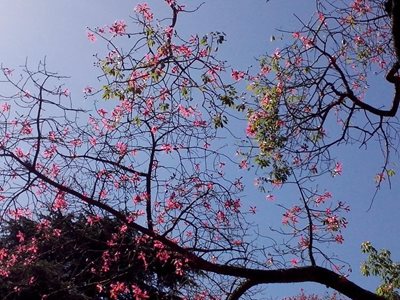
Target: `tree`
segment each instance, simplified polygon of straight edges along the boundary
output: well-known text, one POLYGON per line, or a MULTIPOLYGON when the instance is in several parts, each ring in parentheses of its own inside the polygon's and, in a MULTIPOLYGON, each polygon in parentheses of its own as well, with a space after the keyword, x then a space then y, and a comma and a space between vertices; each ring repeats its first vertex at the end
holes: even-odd
POLYGON ((176 259, 181 259, 160 245, 151 243, 144 237, 116 220, 108 218, 65 215, 58 211, 43 215, 38 222, 25 217, 15 220, 10 220, 3 230, 0 241, 2 252, 3 270, 7 268, 7 273, 2 275, 0 282, 0 293, 4 299, 73 299, 126 299, 128 294, 134 292, 143 298, 158 299, 183 299, 179 295, 179 286, 194 284, 189 277, 190 271, 185 269, 185 275, 181 274, 174 263, 176 259))
POLYGON ((381 277, 383 282, 377 289, 377 294, 384 296, 389 299, 398 299, 400 296, 398 292, 400 287, 400 264, 392 261, 390 251, 386 250, 382 250, 379 252, 372 246, 370 242, 366 242, 362 244, 362 252, 369 255, 367 260, 362 266, 361 270, 364 275, 367 276, 373 275, 381 277))
MULTIPOLYGON (((19 77, 12 68, 3 67, 3 83, 14 91, 2 97, 0 154, 3 166, 0 172, 1 208, 4 221, 17 229, 21 224, 30 229, 29 234, 20 230, 5 236, 5 241, 14 236, 14 242, 1 248, 6 253, 15 248, 26 250, 13 253, 12 264, 7 256, 1 256, 1 275, 6 279, 23 265, 29 271, 44 260, 31 244, 39 233, 33 229, 54 214, 66 216, 68 227, 84 228, 85 236, 91 236, 110 222, 144 241, 138 244, 126 241, 138 253, 142 247, 146 259, 136 257, 122 256, 106 279, 82 273, 89 285, 100 285, 104 297, 145 299, 156 293, 191 299, 237 299, 250 292, 253 287, 268 283, 317 282, 354 299, 383 299, 347 279, 338 259, 326 252, 325 243, 343 243, 342 230, 348 225, 344 214, 350 209, 346 203, 333 201, 330 191, 316 189, 314 181, 326 175, 342 175, 342 165, 329 154, 333 146, 351 142, 368 143, 375 135, 383 145, 384 166, 377 176, 377 187, 395 172, 388 168, 389 155, 396 147, 396 123, 392 122, 399 105, 399 85, 397 55, 397 1, 393 0, 390 17, 381 1, 356 1, 350 4, 345 1, 316 2, 319 12, 300 31, 292 33, 293 43, 260 59, 261 70, 255 74, 233 69, 228 75, 226 63, 217 59, 218 49, 225 41, 224 33, 214 32, 204 36, 178 36, 177 23, 180 15, 191 11, 173 0, 166 0, 171 17, 156 21, 148 4, 137 4, 133 32, 122 19, 107 26, 87 31, 89 41, 105 40, 108 53, 97 60, 102 88, 87 86, 83 92, 87 98, 104 98, 91 113, 78 109, 71 104, 69 90, 59 82, 65 78, 49 71, 44 61, 33 71, 26 65, 19 77), (260 190, 268 190, 270 185, 297 188, 300 202, 286 209, 283 202, 283 228, 274 230, 289 239, 260 245, 261 235, 255 236, 250 218, 255 209, 243 210, 244 183, 242 177, 232 170, 241 169, 251 174, 253 161, 262 169, 257 181, 260 190), (363 100, 365 82, 371 69, 376 70, 395 86, 395 96, 388 110, 363 100), (150 278, 125 277, 117 273, 138 263, 150 278), (241 137, 230 128, 243 125, 243 111, 248 118, 247 137, 241 137), (253 99, 246 98, 238 89, 244 80, 250 81, 248 90, 253 93, 253 99), (104 219, 92 233, 81 216, 84 210, 85 220, 104 219), (166 285, 160 267, 175 272, 170 285, 166 285), (233 158, 232 147, 245 139, 236 152, 240 160, 233 158), (326 127, 332 128, 330 136, 325 133, 326 127), (24 235, 32 237, 26 244, 24 235), (389 47, 392 37, 395 47, 389 47), (150 258, 153 264, 143 263, 150 258), (129 47, 121 47, 127 40, 129 47)), ((50 289, 52 293, 73 293, 78 287, 68 278, 68 286, 56 281, 50 289)), ((119 237, 114 238, 113 231, 106 236, 108 249, 101 248, 102 254, 111 252, 119 237)), ((55 245, 62 248, 64 238, 75 241, 68 229, 55 245)), ((77 261, 68 259, 61 262, 64 269, 77 261)), ((86 266, 81 266, 76 270, 90 268, 90 258, 86 266)), ((88 250, 84 245, 78 244, 77 249, 88 250)))

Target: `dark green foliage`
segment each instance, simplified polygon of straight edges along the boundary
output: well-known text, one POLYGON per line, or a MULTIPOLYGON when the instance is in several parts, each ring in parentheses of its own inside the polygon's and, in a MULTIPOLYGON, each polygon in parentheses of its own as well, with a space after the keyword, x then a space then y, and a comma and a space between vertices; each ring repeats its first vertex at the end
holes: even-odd
POLYGON ((126 227, 115 219, 106 218, 98 219, 89 225, 86 217, 82 216, 75 218, 70 215, 64 216, 58 213, 42 218, 42 222, 33 221, 25 218, 8 222, 2 229, 0 241, 0 248, 9 253, 1 261, 3 270, 12 253, 16 255, 17 261, 8 268, 9 275, 0 277, 0 291, 1 299, 29 300, 44 299, 70 300, 91 299, 131 299, 134 295, 132 284, 147 292, 149 299, 179 299, 179 289, 192 284, 188 270, 183 266, 183 274, 179 275, 174 264, 180 257, 164 248, 157 247, 151 239, 144 237, 126 227), (113 283, 124 283, 128 289, 116 298, 111 297, 110 291, 113 283), (165 251, 167 259, 163 260, 157 257, 158 251, 165 251), (37 245, 36 250, 25 250, 32 249, 32 245, 37 245), (99 291, 100 284, 103 290, 99 291), (23 236, 23 241, 18 236, 23 236))

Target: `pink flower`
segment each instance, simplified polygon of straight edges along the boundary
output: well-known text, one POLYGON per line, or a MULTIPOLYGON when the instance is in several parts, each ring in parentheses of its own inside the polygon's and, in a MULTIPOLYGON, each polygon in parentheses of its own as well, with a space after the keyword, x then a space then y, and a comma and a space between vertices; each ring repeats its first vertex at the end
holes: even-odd
POLYGON ((240 169, 248 169, 249 165, 248 167, 248 162, 246 160, 242 160, 239 165, 240 169))
POLYGON ((43 157, 48 159, 53 157, 56 152, 57 152, 57 146, 53 144, 49 146, 50 147, 46 149, 43 154, 43 157))
POLYGON ((167 37, 167 38, 171 38, 174 30, 173 27, 167 26, 169 27, 166 27, 164 31, 167 37))
POLYGON ((180 114, 184 117, 189 117, 194 114, 194 109, 191 107, 189 107, 187 108, 180 104, 179 106, 178 104, 178 109, 180 114))
POLYGON ((203 120, 196 120, 193 122, 193 126, 198 127, 207 127, 207 122, 203 120))
MULTIPOLYGON (((187 58, 191 56, 192 52, 192 51, 193 50, 188 47, 184 45, 182 45, 176 48, 177 52, 182 54, 183 55, 187 58)), ((210 71, 213 69, 208 70, 210 71)))
POLYGON ((296 258, 292 258, 294 259, 290 259, 292 260, 290 261, 292 266, 295 266, 293 267, 298 266, 299 260, 296 258))
POLYGON ((344 240, 343 236, 340 234, 339 234, 335 236, 335 240, 337 243, 342 244, 344 240))
POLYGON ((54 142, 56 139, 56 135, 54 131, 50 131, 48 134, 48 137, 50 141, 54 142))
POLYGON ((221 223, 226 222, 228 221, 226 216, 225 213, 220 210, 219 210, 216 215, 216 220, 221 223))
POLYGON ((280 49, 276 49, 273 55, 273 58, 276 59, 280 59, 281 57, 280 49))
POLYGON ((65 95, 63 96, 68 97, 70 94, 70 90, 67 88, 62 91, 62 95, 65 95))
POLYGON ((327 191, 328 192, 326 192, 322 195, 317 196, 317 197, 315 201, 317 205, 323 203, 328 199, 332 198, 332 194, 331 193, 327 191))
POLYGON ((128 291, 128 289, 124 282, 118 282, 110 284, 111 291, 110 289, 110 295, 111 299, 118 299, 118 297, 120 294, 127 293, 128 291))
POLYGON ((131 73, 130 79, 129 77, 128 85, 130 88, 134 89, 138 86, 137 85, 136 81, 139 79, 144 77, 144 75, 142 73, 135 70, 131 73))
POLYGON ((153 19, 153 14, 150 9, 150 7, 145 3, 141 3, 143 4, 138 4, 134 9, 134 11, 140 14, 142 14, 145 19, 145 20, 150 21, 154 20, 153 19))
POLYGON ((165 144, 161 146, 161 149, 166 153, 171 153, 174 148, 173 147, 171 144, 165 144))
POLYGON ((94 93, 93 92, 93 88, 91 86, 87 86, 83 89, 83 93, 87 95, 90 94, 94 93))
POLYGON ((184 273, 182 268, 183 266, 183 262, 181 260, 177 259, 175 259, 174 262, 175 269, 175 273, 176 275, 183 276, 184 273))
POLYGON ((65 192, 59 191, 57 194, 55 199, 53 205, 52 209, 54 210, 63 209, 67 208, 67 203, 65 199, 65 192))
POLYGON ((300 39, 305 47, 306 49, 310 49, 314 44, 314 43, 311 39, 304 37, 300 37, 300 39))
POLYGON ((88 216, 86 219, 86 223, 91 226, 99 222, 100 220, 101 222, 101 217, 97 215, 93 216, 88 216))
POLYGON ((102 108, 97 110, 98 114, 102 117, 106 117, 105 116, 107 113, 108 112, 104 109, 102 108))
POLYGON ((106 190, 102 189, 99 194, 99 198, 101 199, 105 199, 107 197, 108 193, 106 190))
POLYGON ((246 135, 249 137, 255 137, 256 133, 256 129, 254 125, 253 125, 249 122, 246 128, 246 135))
POLYGON ((2 70, 6 76, 11 76, 13 71, 15 71, 9 68, 6 67, 2 69, 2 70))
POLYGON ((22 125, 22 128, 20 132, 22 134, 27 135, 31 134, 33 130, 28 121, 24 121, 22 125))
POLYGON ((22 217, 30 217, 32 214, 31 210, 30 210, 26 208, 18 208, 14 210, 8 210, 7 212, 9 215, 17 220, 21 218, 22 217))
POLYGON ((80 147, 82 144, 82 140, 78 138, 71 140, 70 144, 71 142, 71 146, 72 145, 76 147, 80 147))
POLYGON ((127 26, 124 20, 116 20, 113 25, 110 27, 109 32, 113 34, 113 36, 122 35, 126 32, 126 28, 127 26))
POLYGON ((271 67, 270 67, 266 65, 262 67, 260 73, 262 75, 266 75, 271 71, 271 67))
POLYGON ((151 129, 151 133, 154 134, 158 131, 158 127, 154 126, 152 126, 151 129))
POLYGON ((91 137, 90 139, 89 137, 89 142, 91 146, 96 146, 97 144, 97 139, 95 137, 91 137))
POLYGON ((53 232, 53 236, 58 237, 60 237, 62 232, 61 229, 54 229, 53 232))
POLYGON ((362 45, 366 44, 365 43, 364 39, 360 36, 355 36, 354 39, 355 44, 359 46, 362 45))
POLYGON ((341 226, 341 222, 339 218, 337 216, 333 215, 328 217, 324 220, 324 224, 327 226, 327 230, 331 231, 335 231, 339 230, 340 226, 341 226))
POLYGON ((342 164, 339 162, 338 161, 335 165, 335 167, 332 172, 332 176, 342 175, 342 164))
POLYGON ((294 206, 294 207, 288 210, 283 214, 282 223, 284 225, 286 225, 298 223, 298 217, 297 215, 299 211, 297 210, 300 209, 298 206, 294 206))
POLYGON ((275 196, 271 194, 269 194, 266 196, 266 200, 270 201, 274 201, 275 200, 275 196))
POLYGON ((127 112, 131 112, 133 108, 133 106, 131 102, 127 99, 124 99, 121 103, 122 108, 127 112))
POLYGON ((137 286, 133 284, 131 287, 135 298, 133 299, 138 300, 145 300, 150 298, 150 297, 147 292, 148 291, 144 291, 137 286))
POLYGON ((87 31, 87 38, 91 43, 92 41, 92 43, 96 41, 96 39, 97 39, 95 34, 89 31, 88 33, 87 31))
POLYGON ((127 152, 127 145, 125 143, 121 142, 117 142, 115 147, 117 151, 120 156, 124 156, 127 152))
POLYGON ((14 153, 18 158, 22 158, 26 155, 21 148, 17 147, 14 152, 14 153))
POLYGON ((29 90, 27 90, 24 92, 24 96, 29 99, 30 97, 31 99, 31 95, 29 90))
POLYGON ((175 4, 175 0, 165 0, 165 3, 166 1, 169 6, 173 6, 175 4))
POLYGON ((119 228, 119 232, 122 234, 126 233, 128 229, 128 226, 125 224, 124 224, 119 228))
POLYGON ((182 204, 175 199, 174 194, 166 200, 166 211, 178 209, 180 209, 182 208, 182 204))
POLYGON ((60 167, 56 164, 52 164, 52 166, 50 170, 49 171, 49 175, 55 178, 56 177, 57 177, 60 171, 60 167))
POLYGON ((299 245, 302 250, 308 248, 310 244, 310 243, 309 239, 304 237, 305 236, 301 236, 300 238, 299 245))
POLYGON ((234 80, 238 81, 244 78, 245 74, 243 71, 232 70, 232 71, 231 75, 234 80))
POLYGON ((138 195, 134 196, 132 200, 134 204, 139 204, 143 199, 139 196, 141 195, 138 195))
POLYGON ((1 106, 2 113, 3 112, 8 112, 10 109, 11 105, 7 103, 3 103, 1 106))
POLYGON ((200 56, 198 57, 207 57, 209 54, 209 49, 205 48, 203 49, 201 49, 198 55, 200 56))
POLYGON ((232 245, 237 246, 239 246, 243 244, 244 243, 240 240, 233 240, 232 243, 232 245))
POLYGON ((325 19, 326 19, 324 14, 320 12, 318 14, 319 21, 325 25, 326 25, 326 23, 325 19))
POLYGON ((300 33, 298 32, 293 32, 292 36, 294 36, 292 37, 296 39, 300 38, 300 33))
POLYGON ((379 184, 386 179, 385 178, 385 177, 383 173, 378 173, 375 177, 375 181, 378 185, 379 184))
POLYGON ((104 290, 104 286, 100 284, 97 284, 96 287, 97 291, 100 293, 104 290))
POLYGON ((25 238, 24 232, 23 234, 21 231, 18 231, 17 235, 16 236, 19 242, 20 243, 24 242, 25 238))

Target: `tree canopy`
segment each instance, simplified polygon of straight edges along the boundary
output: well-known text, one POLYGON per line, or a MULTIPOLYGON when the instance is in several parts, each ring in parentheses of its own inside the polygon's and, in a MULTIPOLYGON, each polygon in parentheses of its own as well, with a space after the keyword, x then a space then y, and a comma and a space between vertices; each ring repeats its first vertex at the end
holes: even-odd
POLYGON ((114 219, 97 217, 87 217, 83 215, 64 215, 59 211, 50 213, 41 217, 40 222, 24 217, 17 220, 10 220, 7 225, 3 225, 0 243, 4 270, 0 283, 0 293, 4 299, 44 299, 130 299, 129 295, 133 292, 143 298, 156 299, 182 299, 179 295, 180 286, 194 284, 189 275, 191 271, 179 267, 176 262, 181 258, 161 245, 151 243, 143 236, 114 219))
MULTIPOLYGON (((258 58, 259 67, 239 70, 219 56, 219 49, 227 43, 225 34, 217 31, 204 35, 183 36, 179 29, 180 16, 195 13, 202 7, 173 0, 164 0, 169 16, 156 16, 148 4, 138 3, 129 22, 121 19, 105 26, 87 29, 88 42, 99 44, 104 54, 95 55, 98 86, 85 86, 82 96, 93 103, 91 111, 80 109, 63 81, 67 78, 52 71, 44 60, 34 69, 27 64, 18 70, 3 64, 0 92, 0 208, 2 219, 0 243, 0 292, 5 299, 146 299, 238 299, 255 297, 253 292, 265 284, 312 282, 334 289, 337 293, 327 297, 335 300, 340 294, 355 299, 383 299, 398 296, 399 269, 388 251, 379 252, 369 243, 363 244, 362 251, 370 255, 363 267, 363 273, 382 276, 383 284, 373 293, 350 279, 346 259, 335 255, 331 249, 344 243, 344 233, 351 204, 334 198, 328 187, 320 187, 343 174, 343 165, 333 149, 354 144, 361 146, 377 143, 381 150, 382 167, 376 174, 376 192, 396 175, 391 163, 396 160, 399 140, 397 115, 400 100, 399 53, 400 4, 398 0, 315 1, 316 13, 308 20, 299 20, 301 29, 282 33, 284 45, 258 58), (296 194, 297 202, 291 203, 280 200, 278 204, 282 211, 282 223, 269 225, 267 232, 256 225, 254 215, 260 214, 248 193, 249 178, 254 179, 256 187, 268 199, 274 199, 273 190, 286 190, 296 194), (392 86, 394 99, 368 99, 371 74, 392 86)), ((316 299, 320 296, 301 293, 295 299, 316 299)))

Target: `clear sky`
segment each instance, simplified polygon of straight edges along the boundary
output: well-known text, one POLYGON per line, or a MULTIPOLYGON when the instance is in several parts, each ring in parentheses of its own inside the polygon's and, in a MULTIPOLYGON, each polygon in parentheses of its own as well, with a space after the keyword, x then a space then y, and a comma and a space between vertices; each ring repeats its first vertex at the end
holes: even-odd
MULTIPOLYGON (((125 19, 129 25, 129 17, 138 1, 116 0, 86 0, 82 1, 60 0, 0 0, 1 7, 0 26, 0 62, 6 66, 13 67, 23 64, 27 58, 30 66, 34 67, 38 61, 46 57, 49 69, 71 77, 67 84, 72 92, 72 98, 75 105, 90 108, 90 103, 83 99, 81 91, 84 86, 96 83, 97 70, 93 67, 93 54, 103 51, 104 43, 89 43, 86 37, 86 27, 100 26, 111 23, 118 19, 125 19)), ((378 248, 390 248, 395 259, 399 260, 400 240, 397 235, 400 230, 400 201, 399 175, 393 178, 391 191, 385 185, 378 194, 372 207, 368 212, 374 190, 373 178, 381 166, 380 151, 373 145, 366 150, 347 146, 338 149, 337 154, 343 162, 344 167, 343 176, 334 181, 327 182, 327 188, 333 191, 335 197, 348 202, 352 208, 349 218, 349 228, 344 232, 345 244, 334 249, 342 259, 351 263, 354 270, 350 278, 362 286, 373 290, 376 286, 376 281, 359 276, 359 265, 363 258, 360 252, 360 244, 368 239, 378 248)), ((221 31, 227 34, 227 43, 222 48, 220 58, 228 60, 230 65, 243 69, 257 64, 255 58, 263 53, 272 51, 281 45, 280 36, 276 29, 291 29, 296 30, 297 22, 293 14, 307 19, 314 11, 314 1, 304 0, 272 0, 268 3, 264 0, 205 0, 205 4, 196 13, 183 16, 178 27, 179 32, 194 33, 206 33, 210 31, 221 31), (279 37, 274 41, 269 40, 272 35, 279 37)), ((267 214, 277 213, 273 203, 266 202, 258 194, 254 197, 250 194, 251 201, 267 214)), ((289 296, 287 287, 282 285, 266 288, 275 296, 289 296)), ((386 89, 384 85, 377 86, 371 94, 392 97, 391 89, 386 89)), ((148 0, 149 5, 155 8, 155 15, 162 14, 164 5, 158 0, 148 0)), ((191 0, 192 6, 203 1, 191 0)), ((297 285, 296 292, 304 285, 297 285)), ((263 224, 260 217, 261 227, 270 225, 263 224)), ((313 291, 313 285, 308 291, 313 291)))

